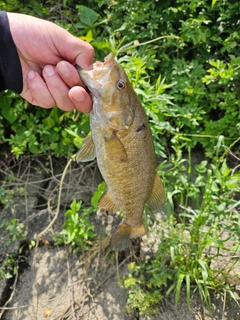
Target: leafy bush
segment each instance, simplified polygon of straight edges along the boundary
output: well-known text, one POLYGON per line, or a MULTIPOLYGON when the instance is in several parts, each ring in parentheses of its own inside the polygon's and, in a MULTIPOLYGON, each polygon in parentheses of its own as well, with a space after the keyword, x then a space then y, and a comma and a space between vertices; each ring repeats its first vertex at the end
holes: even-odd
MULTIPOLYGON (((154 93, 150 87, 156 85, 164 79, 164 90, 154 102, 144 104, 153 112, 148 112, 158 128, 155 132, 155 138, 165 135, 162 144, 170 141, 173 134, 180 134, 188 139, 188 146, 193 147, 201 145, 205 153, 211 157, 213 148, 219 136, 224 133, 226 145, 230 145, 239 134, 240 115, 238 111, 239 54, 238 45, 239 35, 235 30, 239 15, 239 5, 232 1, 223 2, 216 0, 213 4, 197 0, 191 1, 184 0, 159 2, 159 1, 142 2, 135 0, 109 2, 105 0, 86 1, 83 5, 75 1, 65 1, 56 3, 51 1, 37 3, 30 1, 6 1, 2 3, 4 9, 30 14, 51 20, 59 24, 74 34, 92 43, 96 50, 96 59, 101 59, 111 51, 118 55, 119 60, 127 70, 131 68, 130 78, 133 82, 144 102, 149 101, 154 93), (145 68, 152 70, 147 75, 152 79, 149 83, 149 88, 135 81, 135 75, 138 80, 145 82, 145 68), (161 94, 173 97, 167 108, 161 108, 161 94), (134 69, 133 60, 128 56, 141 57, 144 66, 142 71, 138 64, 134 69), (162 116, 156 118, 155 113, 162 113, 162 116)), ((58 110, 48 118, 49 110, 40 110, 30 107, 25 110, 25 105, 19 97, 10 93, 3 93, 0 98, 2 107, 0 115, 4 121, 0 128, 2 135, 2 141, 7 141, 12 147, 12 152, 18 156, 27 150, 33 153, 40 153, 50 150, 59 155, 73 152, 69 135, 65 132, 64 127, 68 127, 75 116, 70 113, 68 122, 62 112, 58 110), (62 118, 56 122, 56 117, 62 118)), ((85 117, 79 115, 77 125, 81 128, 85 123, 85 117)), ((82 131, 75 126, 73 131, 82 131)))
POLYGON ((170 108, 172 112, 169 116, 171 127, 185 135, 190 135, 188 145, 194 147, 200 142, 208 156, 212 156, 212 150, 219 136, 224 132, 225 142, 227 146, 239 136, 239 130, 240 116, 238 110, 238 68, 239 64, 238 57, 238 40, 239 36, 235 31, 235 26, 238 20, 239 12, 239 7, 230 1, 224 3, 217 1, 213 4, 197 0, 193 1, 171 1, 144 3, 137 1, 131 0, 127 1, 113 2, 110 7, 107 1, 98 1, 104 14, 111 17, 106 30, 111 34, 115 34, 115 38, 120 40, 125 37, 125 44, 135 40, 138 55, 143 56, 136 43, 158 39, 144 48, 144 52, 148 52, 154 48, 155 52, 155 59, 159 61, 154 66, 154 73, 150 73, 153 84, 157 79, 160 73, 165 82, 173 84, 168 91, 169 95, 174 97, 173 104, 170 108), (221 70, 217 69, 219 77, 210 73, 211 81, 207 81, 209 70, 209 63, 217 65, 218 60, 222 61, 221 70), (179 37, 171 37, 172 34, 179 37), (235 124, 230 127, 230 123, 235 124))
POLYGON ((48 151, 52 152, 56 155, 70 154, 74 152, 74 144, 69 134, 65 129, 67 127, 72 131, 83 137, 89 132, 89 125, 87 121, 87 116, 79 113, 77 111, 71 112, 63 112, 56 107, 49 111, 33 106, 25 106, 25 103, 14 94, 9 92, 7 95, 3 93, 0 94, 1 103, 1 107, 0 111, 2 115, 3 119, 1 124, 5 131, 2 137, 2 142, 7 142, 11 147, 12 151, 17 157, 22 154, 28 151, 33 154, 45 153, 48 151), (82 123, 80 128, 78 121, 82 123), (11 123, 11 127, 7 126, 11 123))

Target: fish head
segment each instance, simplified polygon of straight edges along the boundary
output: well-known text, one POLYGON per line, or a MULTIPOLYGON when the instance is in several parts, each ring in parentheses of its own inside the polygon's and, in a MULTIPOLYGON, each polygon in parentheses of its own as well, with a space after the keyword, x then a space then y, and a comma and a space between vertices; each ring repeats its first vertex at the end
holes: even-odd
POLYGON ((128 129, 133 121, 134 109, 133 97, 135 97, 135 93, 123 68, 115 61, 112 52, 109 55, 105 57, 104 62, 97 61, 93 66, 93 70, 80 70, 79 73, 81 78, 88 88, 92 96, 93 102, 93 106, 92 115, 104 124, 109 126, 112 130, 121 130, 128 129))

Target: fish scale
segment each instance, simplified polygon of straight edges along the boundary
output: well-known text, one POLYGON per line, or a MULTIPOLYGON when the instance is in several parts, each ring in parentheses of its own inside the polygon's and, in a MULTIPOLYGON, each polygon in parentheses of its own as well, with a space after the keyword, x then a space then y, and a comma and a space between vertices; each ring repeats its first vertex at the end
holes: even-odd
POLYGON ((91 93, 93 100, 93 108, 90 114, 90 125, 92 134, 92 138, 88 138, 83 148, 77 155, 77 162, 91 161, 96 156, 98 165, 101 173, 107 185, 107 189, 100 199, 98 205, 99 207, 111 212, 120 208, 124 215, 121 223, 113 234, 110 240, 110 247, 117 251, 126 249, 129 246, 131 238, 140 237, 146 233, 142 218, 144 210, 144 206, 148 204, 150 210, 159 210, 164 202, 164 192, 163 185, 157 173, 157 167, 153 141, 147 117, 141 103, 132 87, 124 70, 114 59, 114 55, 110 54, 105 58, 103 63, 99 62, 95 62, 93 70, 89 71, 83 70, 79 70, 79 74, 91 93))

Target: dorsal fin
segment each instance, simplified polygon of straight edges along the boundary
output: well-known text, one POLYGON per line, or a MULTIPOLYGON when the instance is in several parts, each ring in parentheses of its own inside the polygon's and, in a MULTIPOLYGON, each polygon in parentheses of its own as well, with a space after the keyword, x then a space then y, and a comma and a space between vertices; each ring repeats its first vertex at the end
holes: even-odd
POLYGON ((76 157, 76 161, 79 162, 86 162, 94 160, 96 156, 95 150, 95 146, 93 141, 91 136, 92 135, 88 136, 83 140, 83 148, 77 153, 76 157))
POLYGON ((157 173, 156 174, 152 191, 151 195, 147 203, 151 211, 155 211, 161 209, 162 206, 165 200, 164 193, 164 189, 163 184, 160 178, 157 173))

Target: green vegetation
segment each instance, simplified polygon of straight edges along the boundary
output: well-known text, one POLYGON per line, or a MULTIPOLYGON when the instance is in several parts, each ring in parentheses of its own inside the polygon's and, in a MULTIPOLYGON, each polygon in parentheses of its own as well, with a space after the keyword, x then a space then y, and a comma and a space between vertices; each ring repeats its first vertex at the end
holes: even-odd
MULTIPOLYGON (((23 242, 21 241, 26 241, 26 237, 25 230, 23 223, 20 223, 16 218, 12 219, 13 220, 2 219, 0 223, 0 233, 2 233, 6 235, 5 242, 6 246, 8 247, 12 244, 18 241, 23 242)), ((6 255, 1 258, 0 261, 0 280, 3 279, 9 279, 13 277, 17 272, 18 264, 22 259, 24 257, 20 257, 22 256, 11 253, 6 253, 6 255)), ((22 246, 18 251, 19 251, 19 255, 22 250, 22 246)))
MULTIPOLYGON (((1 2, 2 9, 30 14, 53 21, 59 24, 74 34, 89 42, 95 47, 95 59, 101 59, 112 50, 126 68, 135 87, 142 96, 146 108, 153 111, 150 116, 158 121, 154 128, 155 137, 159 136, 161 146, 168 145, 173 134, 178 134, 188 139, 188 147, 200 147, 207 156, 212 157, 212 152, 219 136, 224 133, 225 145, 229 145, 239 136, 240 120, 238 109, 239 50, 237 24, 240 9, 237 3, 231 1, 210 3, 205 1, 166 1, 162 3, 157 1, 143 2, 134 0, 124 1, 105 1, 85 1, 84 5, 71 1, 54 2, 42 1, 36 5, 33 1, 9 1, 1 2), (153 86, 159 86, 153 90, 153 86)), ((37 154, 49 151, 57 155, 72 154, 75 150, 69 134, 64 128, 70 129, 82 137, 89 132, 86 116, 74 113, 64 113, 57 109, 51 112, 27 105, 16 95, 10 93, 1 93, 0 131, 1 140, 10 144, 13 153, 18 156, 26 152, 37 154)))
POLYGON ((66 220, 63 225, 63 229, 59 235, 55 235, 56 240, 55 244, 58 245, 63 243, 70 244, 70 252, 76 252, 80 249, 83 250, 87 250, 89 247, 95 236, 95 233, 93 232, 94 226, 90 223, 89 218, 90 213, 92 212, 91 208, 83 208, 80 213, 81 206, 81 202, 78 202, 74 199, 71 204, 69 210, 65 214, 66 220))
POLYGON ((19 223, 19 221, 15 218, 10 221, 9 221, 6 219, 2 219, 0 224, 0 228, 3 233, 8 235, 7 236, 6 241, 6 245, 8 246, 12 243, 16 242, 17 241, 22 241, 26 240, 25 233, 25 231, 23 223, 19 223))
POLYGON ((0 272, 0 279, 10 279, 16 274, 17 270, 17 265, 16 258, 11 254, 7 254, 7 255, 5 258, 3 263, 1 263, 0 272))
MULTIPOLYGON (((196 289, 205 303, 211 307, 211 292, 227 292, 233 297, 228 275, 236 263, 240 242, 239 196, 240 186, 239 164, 240 160, 239 147, 240 118, 239 105, 239 44, 240 36, 238 24, 240 12, 239 2, 231 0, 224 1, 178 0, 155 1, 121 0, 117 1, 97 0, 76 1, 72 0, 51 1, 16 1, 5 0, 0 3, 1 9, 29 14, 53 21, 94 46, 96 59, 102 60, 109 52, 113 52, 126 71, 149 116, 157 154, 163 160, 158 169, 166 188, 166 219, 155 221, 160 228, 153 228, 149 225, 150 232, 158 232, 159 244, 154 255, 148 259, 129 265, 129 274, 121 281, 121 285, 129 290, 128 310, 138 310, 140 315, 149 315, 155 312, 162 296, 174 292, 176 303, 183 288, 189 305, 192 292, 196 289), (214 261, 225 254, 230 257, 227 263, 215 269, 214 261), (206 158, 195 165, 191 161, 191 155, 196 151, 206 158)), ((26 153, 38 155, 43 153, 70 156, 78 151, 83 139, 89 132, 88 116, 75 112, 63 112, 58 109, 46 110, 27 104, 18 96, 11 92, 0 93, 0 143, 10 146, 12 152, 17 158, 26 153)), ((73 251, 83 244, 85 250, 94 235, 88 219, 90 210, 75 200, 66 215, 62 236, 57 240, 73 244, 73 251)), ((13 194, 2 185, 0 189, 0 201, 4 206, 13 194)), ((96 207, 96 200, 102 191, 102 185, 91 203, 96 207)))
POLYGON ((167 220, 158 219, 158 228, 149 228, 151 233, 156 233, 159 240, 158 249, 150 259, 143 260, 140 264, 134 263, 129 265, 129 274, 121 282, 122 286, 130 289, 128 305, 131 310, 137 307, 140 315, 144 314, 151 315, 158 305, 161 293, 165 292, 166 297, 173 291, 175 295, 176 305, 184 287, 187 302, 190 308, 190 297, 196 289, 204 302, 211 310, 211 292, 226 292, 235 300, 228 278, 229 273, 239 262, 238 253, 240 249, 240 224, 239 211, 240 201, 234 198, 235 193, 239 191, 240 174, 235 172, 227 166, 224 152, 220 157, 218 153, 221 149, 221 145, 216 151, 213 163, 209 165, 205 160, 195 166, 196 172, 192 180, 189 175, 192 166, 190 161, 182 158, 181 146, 178 145, 178 141, 172 141, 175 151, 171 156, 170 163, 163 162, 159 167, 159 171, 167 188, 167 220), (187 162, 188 172, 185 167, 187 162), (177 210, 178 216, 174 214, 177 210), (228 259, 224 262, 226 255, 228 259))

